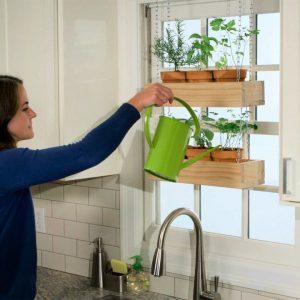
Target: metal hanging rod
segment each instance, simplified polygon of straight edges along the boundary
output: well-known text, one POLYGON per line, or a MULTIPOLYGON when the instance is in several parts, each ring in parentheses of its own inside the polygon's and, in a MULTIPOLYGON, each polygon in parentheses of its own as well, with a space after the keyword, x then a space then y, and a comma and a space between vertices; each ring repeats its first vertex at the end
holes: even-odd
MULTIPOLYGON (((264 13, 279 12, 279 0, 255 0, 254 3, 253 7, 254 13, 264 13)), ((173 6, 186 5, 202 4, 221 3, 226 3, 226 0, 170 0, 170 4, 173 6)), ((168 0, 139 0, 139 3, 147 5, 151 8, 156 7, 154 6, 163 7, 167 7, 168 0)), ((248 15, 250 12, 249 10, 250 6, 251 0, 244 0, 245 4, 245 11, 248 15)), ((238 0, 229 0, 234 7, 234 3, 238 4, 238 0)))
MULTIPOLYGON (((207 3, 220 2, 224 2, 224 0, 170 0, 169 2, 173 5, 187 5, 198 4, 207 3)), ((168 1, 166 0, 157 0, 159 1, 153 0, 140 0, 140 4, 141 3, 145 4, 150 6, 148 7, 154 7, 158 5, 160 7, 165 7, 168 5, 168 1)), ((228 0, 232 2, 236 2, 236 0, 228 0)))

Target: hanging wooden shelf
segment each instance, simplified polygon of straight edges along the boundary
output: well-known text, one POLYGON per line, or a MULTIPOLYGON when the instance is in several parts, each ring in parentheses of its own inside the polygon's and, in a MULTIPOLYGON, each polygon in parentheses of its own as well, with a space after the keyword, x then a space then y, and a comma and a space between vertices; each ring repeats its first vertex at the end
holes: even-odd
MULTIPOLYGON (((240 163, 232 162, 202 161, 200 161, 184 169, 180 172, 178 182, 183 183, 188 183, 200 185, 205 185, 226 187, 243 189, 255 187, 264 183, 264 161, 260 160, 246 160, 240 163)), ((149 175, 150 178, 154 180, 162 180, 162 179, 149 175)))
MULTIPOLYGON (((264 81, 246 81, 242 82, 214 82, 192 83, 164 83, 163 85, 171 89, 174 95, 186 101, 191 107, 242 107, 262 105, 265 105, 264 85, 264 81)), ((170 106, 175 107, 181 105, 174 101, 170 106)))

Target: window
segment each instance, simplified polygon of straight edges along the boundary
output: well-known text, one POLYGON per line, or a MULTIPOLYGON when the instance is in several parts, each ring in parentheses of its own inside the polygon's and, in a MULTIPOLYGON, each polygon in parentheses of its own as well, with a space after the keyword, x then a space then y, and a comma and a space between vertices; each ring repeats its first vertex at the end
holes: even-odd
MULTIPOLYGON (((279 118, 279 17, 279 13, 257 14, 257 27, 260 31, 257 40, 257 59, 255 53, 252 58, 258 62, 251 67, 255 69, 260 64, 260 71, 255 72, 256 79, 265 81, 265 91, 266 105, 256 109, 251 108, 253 116, 261 129, 259 134, 251 134, 248 141, 250 158, 255 159, 261 159, 265 161, 265 191, 255 191, 245 192, 241 190, 208 186, 195 187, 191 185, 162 182, 156 182, 158 207, 159 207, 157 221, 160 225, 170 211, 182 206, 187 207, 201 215, 203 229, 207 232, 232 236, 282 243, 293 244, 294 226, 290 220, 294 220, 295 216, 294 208, 281 206, 278 202, 278 194, 274 192, 274 187, 278 187, 279 181, 279 143, 278 134, 271 134, 263 122, 269 122, 270 127, 278 125, 279 118), (243 221, 242 206, 243 201, 249 201, 249 212, 247 236, 243 237, 243 221), (279 213, 283 215, 282 222, 287 225, 276 227, 276 217, 279 213), (271 57, 265 47, 261 44, 269 41, 269 46, 273 49, 271 57), (273 229, 277 227, 276 236, 273 229), (267 227, 265 220, 269 222, 267 227)), ((201 33, 201 19, 197 20, 184 20, 184 26, 186 33, 186 40, 194 32, 201 33)), ((190 114, 183 108, 166 108, 163 113, 178 118, 188 118, 190 114)), ((173 226, 189 229, 193 226, 189 219, 184 217, 174 221, 173 226)), ((202 24, 208 24, 205 29, 208 35, 217 37, 216 32, 212 31, 209 25, 211 18, 207 18, 202 24)), ((227 117, 227 108, 209 108, 209 111, 217 112, 220 116, 227 117)), ((249 28, 250 20, 249 16, 241 16, 241 26, 249 28)), ((249 43, 245 48, 244 65, 249 65, 249 43)), ((173 29, 175 21, 164 22, 164 32, 168 26, 173 29)), ((235 20, 239 25, 239 16, 225 18, 229 20, 235 20)), ((234 112, 239 114, 242 109, 233 107, 234 112)), ((196 112, 200 114, 201 108, 195 108, 196 112)), ((218 144, 218 133, 214 139, 218 144)), ((213 57, 213 61, 217 61, 218 57, 213 57)), ((232 60, 228 64, 233 65, 232 60)))
MULTIPOLYGON (((206 269, 209 277, 219 274, 221 282, 257 289, 293 297, 299 297, 299 265, 300 253, 299 242, 300 232, 299 215, 293 207, 282 206, 278 204, 278 187, 275 183, 276 177, 267 176, 268 184, 252 190, 225 189, 203 186, 178 186, 186 196, 179 206, 187 206, 200 216, 205 227, 204 241, 205 245, 206 269), (220 216, 224 218, 226 224, 213 224, 220 216), (220 194, 224 197, 211 200, 206 196, 220 194)), ((145 176, 144 183, 139 176, 140 184, 135 181, 123 179, 126 184, 121 186, 123 213, 121 230, 122 248, 122 256, 126 258, 142 251, 145 265, 149 266, 157 243, 157 237, 161 223, 168 212, 179 205, 169 197, 168 189, 174 191, 173 185, 159 186, 145 176), (143 185, 144 187, 144 202, 141 201, 143 185), (142 249, 140 242, 143 238, 142 249)), ((194 237, 185 218, 177 222, 169 231, 165 243, 167 272, 193 276, 194 258, 194 237)), ((215 0, 171 1, 170 20, 177 18, 185 20, 200 20, 202 33, 206 32, 208 18, 223 16, 225 11, 227 16, 237 16, 236 1, 215 0), (228 10, 228 3, 232 6, 228 10)), ((278 127, 278 117, 269 109, 263 110, 262 106, 253 111, 252 115, 259 123, 260 128, 255 135, 249 136, 249 150, 251 156, 263 154, 264 149, 256 153, 255 143, 261 143, 256 138, 262 137, 266 148, 271 148, 271 143, 277 143, 278 127)), ((257 15, 254 21, 255 26, 262 27, 262 17, 278 16, 279 0, 261 0, 256 2, 255 11, 257 15)), ((252 67, 253 73, 259 79, 279 72, 279 66, 274 57, 268 62, 257 61, 252 67)), ((150 32, 153 39, 156 31, 155 20, 155 0, 149 0, 152 18, 144 21, 152 27, 140 33, 143 42, 150 32)), ((163 23, 169 21, 165 1, 159 1, 160 5, 158 12, 158 32, 163 32, 163 23)), ((157 81, 156 61, 152 58, 151 70, 144 82, 157 81)), ((266 93, 268 106, 278 108, 272 101, 277 100, 271 95, 274 75, 268 84, 271 88, 266 93)), ((142 164, 139 160, 135 168, 133 163, 127 173, 131 175, 133 170, 142 176, 142 164)), ((252 51, 252 55, 259 56, 263 49, 257 40, 256 51, 252 51)), ((137 142, 133 145, 139 148, 141 126, 136 131, 137 142)), ((250 0, 242 1, 247 4, 243 11, 245 17, 249 12, 250 0)), ((147 64, 143 50, 139 58, 147 64)), ((174 114, 174 110, 165 110, 164 114, 174 114)), ((143 76, 149 70, 141 69, 143 76)), ((272 22, 270 29, 276 29, 272 22)), ((280 17, 287 22, 284 14, 280 17)), ((176 195, 182 193, 176 190, 176 195)))

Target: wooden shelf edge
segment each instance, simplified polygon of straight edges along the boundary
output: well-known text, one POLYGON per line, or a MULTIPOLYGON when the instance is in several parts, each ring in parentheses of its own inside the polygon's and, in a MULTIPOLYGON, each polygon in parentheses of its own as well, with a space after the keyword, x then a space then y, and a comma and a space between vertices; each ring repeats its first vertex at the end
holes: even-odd
MULTIPOLYGON (((181 183, 187 183, 200 185, 204 185, 224 187, 244 189, 249 188, 253 188, 258 186, 264 184, 264 160, 249 160, 240 163, 230 162, 201 161, 200 161, 182 170, 179 175, 178 182, 181 183)), ((147 174, 151 180, 164 180, 149 174, 147 174)))
MULTIPOLYGON (((164 83, 163 85, 169 88, 173 91, 174 95, 184 100, 193 107, 236 107, 257 106, 265 104, 264 85, 264 81, 246 81, 244 82, 214 82, 192 83, 164 83)), ((178 107, 181 105, 174 101, 174 102, 168 106, 174 107, 178 107)), ((146 87, 150 85, 147 83, 146 87)))

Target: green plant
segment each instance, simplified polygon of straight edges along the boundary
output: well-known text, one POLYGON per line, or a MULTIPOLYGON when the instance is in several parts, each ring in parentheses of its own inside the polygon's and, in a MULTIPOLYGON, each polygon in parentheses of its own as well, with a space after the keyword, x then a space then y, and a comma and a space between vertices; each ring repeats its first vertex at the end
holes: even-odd
MULTIPOLYGON (((202 128, 205 126, 202 123, 200 131, 198 135, 193 135, 192 137, 194 140, 197 146, 201 148, 208 148, 212 147, 212 142, 214 135, 213 131, 207 128, 202 128)), ((185 122, 190 126, 194 126, 194 122, 192 117, 185 122)))
MULTIPOLYGON (((203 122, 208 126, 219 131, 220 133, 220 142, 222 150, 227 149, 234 150, 240 148, 242 140, 244 135, 249 133, 254 130, 257 130, 258 128, 257 124, 248 122, 251 111, 247 111, 243 112, 239 115, 234 114, 232 109, 226 110, 230 115, 232 119, 228 119, 223 117, 217 118, 210 117, 204 114, 202 117, 203 122)), ((213 112, 209 113, 214 116, 218 116, 218 113, 213 112)))
POLYGON ((216 38, 205 36, 207 35, 200 35, 196 33, 195 33, 190 36, 191 37, 189 38, 194 40, 191 47, 190 48, 187 55, 187 64, 192 65, 194 65, 200 70, 208 67, 209 59, 213 58, 212 57, 212 54, 215 48, 214 47, 211 43, 211 42, 215 42, 215 47, 218 43, 218 40, 216 38))
POLYGON ((231 20, 227 22, 225 18, 215 18, 210 22, 211 30, 221 33, 221 38, 218 42, 218 44, 221 48, 222 55, 219 60, 215 64, 218 69, 226 69, 228 66, 228 58, 231 57, 233 63, 236 68, 240 68, 243 64, 245 50, 247 43, 252 36, 259 34, 259 30, 255 29, 254 30, 250 30, 245 27, 236 28, 236 24, 235 20, 231 20))
POLYGON ((155 38, 153 49, 153 54, 163 63, 168 63, 174 65, 174 71, 178 71, 181 66, 185 65, 187 57, 188 50, 185 41, 184 37, 183 20, 176 20, 175 27, 175 31, 167 27, 166 29, 166 33, 164 37, 155 38))

